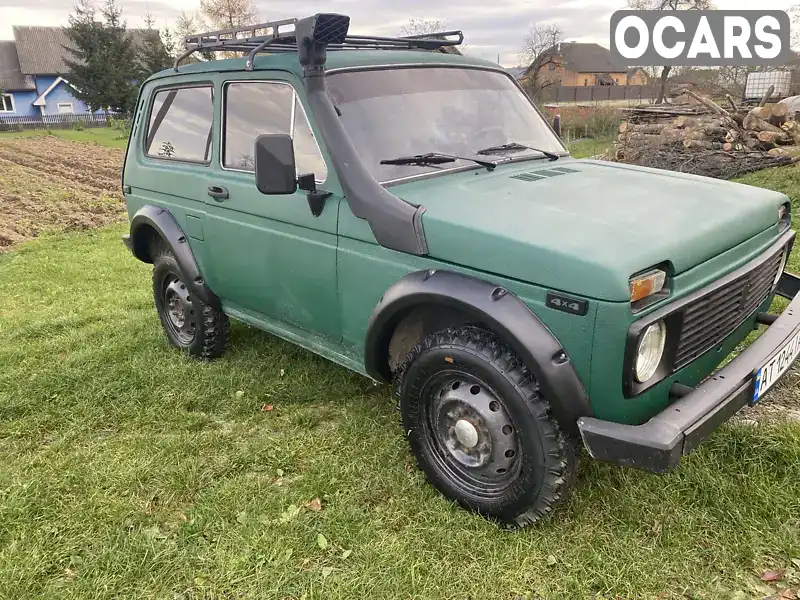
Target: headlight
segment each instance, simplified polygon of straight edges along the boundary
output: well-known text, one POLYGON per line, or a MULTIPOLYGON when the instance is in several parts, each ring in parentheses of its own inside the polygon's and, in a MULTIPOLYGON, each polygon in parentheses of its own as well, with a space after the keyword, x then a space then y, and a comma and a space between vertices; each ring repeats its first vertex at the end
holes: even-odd
POLYGON ((788 203, 781 206, 778 211, 779 223, 779 228, 781 232, 789 228, 791 223, 790 205, 788 203))
POLYGON ((641 383, 647 382, 655 373, 661 361, 665 345, 666 335, 666 327, 663 321, 659 321, 648 326, 640 338, 637 346, 635 366, 635 370, 634 374, 637 381, 641 383))

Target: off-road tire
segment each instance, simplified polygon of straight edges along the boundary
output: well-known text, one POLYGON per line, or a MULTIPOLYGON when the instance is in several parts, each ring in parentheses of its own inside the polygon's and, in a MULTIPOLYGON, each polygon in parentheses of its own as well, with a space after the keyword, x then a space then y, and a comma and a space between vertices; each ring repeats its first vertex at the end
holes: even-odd
POLYGON ((169 248, 162 246, 155 251, 152 276, 154 301, 163 329, 170 344, 192 356, 204 360, 210 360, 219 356, 224 352, 229 336, 229 318, 223 312, 190 295, 183 284, 185 277, 169 248), (177 287, 181 288, 190 301, 185 317, 193 327, 193 335, 181 335, 171 321, 165 295, 167 284, 177 279, 177 287))
MULTIPOLYGON (((419 466, 431 483, 444 495, 464 507, 511 528, 527 526, 548 515, 566 498, 576 478, 580 449, 579 443, 563 434, 552 416, 548 402, 541 393, 537 382, 515 354, 494 335, 477 327, 467 326, 435 332, 413 348, 395 374, 396 391, 399 397, 404 429, 419 466), (460 388, 439 390, 436 383, 450 377, 468 382, 470 394, 493 393, 500 406, 489 404, 495 415, 487 414, 483 403, 467 422, 485 424, 474 431, 490 436, 497 431, 497 425, 486 425, 499 414, 509 419, 517 443, 514 458, 506 461, 507 449, 499 462, 492 459, 497 453, 492 441, 489 463, 480 471, 494 477, 491 471, 497 464, 508 469, 497 476, 508 479, 496 491, 472 481, 465 482, 460 472, 464 467, 447 448, 450 443, 469 453, 477 449, 460 445, 460 438, 442 443, 443 430, 456 430, 441 422, 451 423, 453 412, 463 415, 460 400, 451 398, 460 388), (429 406, 437 403, 441 406, 458 408, 433 414, 429 406)), ((509 436, 507 425, 502 425, 501 433, 509 436)), ((469 443, 475 440, 467 426, 469 443)), ((509 443, 505 437, 497 443, 509 443)))

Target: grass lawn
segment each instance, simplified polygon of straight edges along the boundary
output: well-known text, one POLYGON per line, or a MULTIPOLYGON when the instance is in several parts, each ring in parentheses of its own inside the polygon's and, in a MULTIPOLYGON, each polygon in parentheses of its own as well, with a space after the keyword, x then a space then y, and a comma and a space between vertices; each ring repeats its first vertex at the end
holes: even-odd
MULTIPOLYGON (((233 324, 229 352, 212 364, 194 361, 167 347, 152 303, 149 266, 134 261, 119 240, 124 224, 98 230, 41 237, 0 255, 0 599, 55 598, 215 598, 424 598, 483 599, 550 598, 678 598, 729 599, 763 598, 785 587, 800 587, 800 424, 776 420, 753 427, 732 423, 721 428, 673 473, 659 477, 584 459, 574 495, 551 520, 512 534, 448 503, 429 486, 413 464, 390 391, 292 345, 241 324, 233 324), (768 586, 757 577, 766 569, 779 571, 783 580, 768 586)), ((750 175, 742 181, 788 192, 800 215, 800 168, 789 167, 750 175)), ((789 267, 800 272, 799 243, 789 267)))
POLYGON ((414 468, 389 391, 287 343, 239 324, 233 327, 230 350, 223 359, 207 364, 185 358, 166 346, 151 302, 148 267, 131 259, 119 241, 122 226, 96 232, 46 237, 0 256, 0 365, 0 598, 391 598, 555 598, 688 596, 697 598, 754 597, 768 593, 755 576, 765 568, 785 568, 800 555, 800 425, 725 426, 675 473, 659 477, 585 460, 574 496, 553 519, 518 533, 509 533, 444 501, 414 468))
POLYGON ((4 133, 0 133, 0 140, 27 137, 37 137, 49 135, 53 135, 61 138, 75 141, 96 143, 105 146, 115 148, 125 148, 127 144, 127 138, 120 139, 120 132, 108 127, 98 127, 96 128, 87 128, 80 131, 72 129, 53 129, 48 132, 41 130, 29 130, 21 132, 4 133))
POLYGON ((597 155, 603 154, 612 144, 615 139, 610 138, 591 138, 569 143, 567 146, 572 156, 576 158, 588 158, 597 155))

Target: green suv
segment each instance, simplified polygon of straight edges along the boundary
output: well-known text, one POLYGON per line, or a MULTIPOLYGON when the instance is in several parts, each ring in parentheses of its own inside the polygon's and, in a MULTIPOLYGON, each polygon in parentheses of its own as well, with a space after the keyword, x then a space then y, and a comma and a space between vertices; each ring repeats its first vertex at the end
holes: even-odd
POLYGON ((758 402, 800 353, 800 298, 795 298, 781 316, 766 314, 775 292, 794 299, 799 279, 782 272, 794 240, 787 197, 775 192, 683 174, 570 157, 558 137, 512 77, 499 66, 452 51, 462 38, 459 31, 406 39, 350 35, 345 15, 322 15, 188 37, 186 54, 224 51, 243 57, 186 64, 154 75, 141 88, 124 166, 123 187, 131 223, 125 243, 137 259, 153 264, 154 301, 169 342, 189 355, 210 360, 224 353, 231 317, 293 342, 372 379, 395 384, 406 437, 423 472, 444 495, 507 526, 524 526, 547 514, 566 497, 574 481, 581 445, 596 459, 655 472, 667 471, 741 407, 758 402), (755 327, 769 326, 758 340, 719 370, 714 370, 755 327))

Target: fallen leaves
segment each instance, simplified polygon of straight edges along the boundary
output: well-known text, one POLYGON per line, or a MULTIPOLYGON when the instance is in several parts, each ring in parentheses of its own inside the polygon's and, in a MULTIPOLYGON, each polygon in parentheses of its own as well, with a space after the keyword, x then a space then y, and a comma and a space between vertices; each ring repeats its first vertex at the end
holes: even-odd
POLYGON ((163 540, 168 538, 169 534, 163 531, 158 524, 154 524, 141 530, 142 534, 143 534, 148 538, 152 540, 163 540))
POLYGON ((274 405, 270 404, 264 404, 261 409, 262 412, 269 412, 274 410, 274 405))
POLYGON ((327 549, 328 546, 328 542, 326 538, 322 533, 318 533, 316 538, 316 542, 318 547, 323 550, 327 549))
POLYGON ((280 516, 279 521, 282 525, 293 521, 300 515, 301 509, 299 506, 294 505, 290 505, 280 516))
POLYGON ((783 572, 767 570, 762 573, 760 577, 762 581, 767 582, 773 582, 781 580, 783 576, 783 572))
POLYGON ((312 511, 316 512, 320 512, 322 509, 322 504, 320 498, 316 497, 305 504, 305 507, 312 511))

